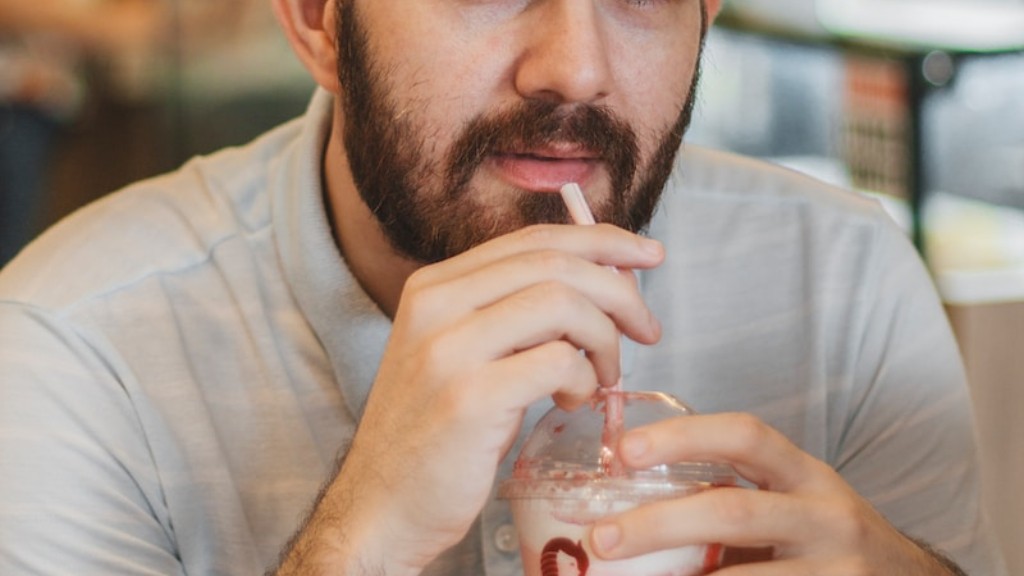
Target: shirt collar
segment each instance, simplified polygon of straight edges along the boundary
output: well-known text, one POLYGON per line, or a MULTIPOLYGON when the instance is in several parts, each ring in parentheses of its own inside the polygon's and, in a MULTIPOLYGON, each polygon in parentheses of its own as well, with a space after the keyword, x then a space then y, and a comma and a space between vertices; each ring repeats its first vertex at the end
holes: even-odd
POLYGON ((331 231, 323 199, 322 163, 332 123, 333 95, 319 88, 312 99, 303 119, 299 136, 271 163, 269 187, 271 191, 275 240, 285 274, 300 308, 325 349, 345 401, 355 418, 361 415, 391 330, 391 321, 365 292, 352 274, 338 249, 331 231))

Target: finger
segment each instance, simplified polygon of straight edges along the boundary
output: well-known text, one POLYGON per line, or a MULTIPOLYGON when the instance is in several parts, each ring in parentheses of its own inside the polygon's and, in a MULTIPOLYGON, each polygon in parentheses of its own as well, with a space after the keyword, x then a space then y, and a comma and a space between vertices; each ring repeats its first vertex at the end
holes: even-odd
POLYGON ((538 400, 551 396, 560 407, 567 410, 575 409, 587 401, 597 388, 597 377, 592 365, 587 359, 580 355, 574 346, 564 341, 553 341, 530 349, 487 365, 480 373, 480 402, 482 406, 493 410, 524 409, 538 400))
POLYGON ((572 254, 598 264, 627 269, 645 269, 657 266, 664 259, 664 248, 659 242, 607 224, 587 226, 542 224, 530 226, 483 244, 445 261, 420 270, 417 274, 423 276, 421 281, 426 285, 448 281, 494 262, 517 254, 547 250, 555 250, 572 254))
POLYGON ((597 374, 599 382, 606 386, 614 384, 619 378, 619 332, 610 318, 587 298, 572 288, 555 282, 548 282, 532 286, 460 320, 456 325, 446 331, 435 345, 437 358, 474 358, 486 361, 497 360, 552 341, 564 340, 585 351, 597 374))
POLYGON ((741 413, 701 415, 666 420, 628 432, 623 438, 619 450, 628 466, 645 468, 659 464, 687 461, 711 461, 731 464, 740 475, 764 489, 785 492, 834 478, 834 472, 824 464, 802 451, 781 434, 752 415, 741 413))
POLYGON ((684 497, 643 505, 598 522, 592 532, 594 549, 604 557, 611 559, 629 557, 661 550, 690 545, 719 543, 734 547, 750 548, 771 546, 781 550, 816 537, 821 525, 816 510, 803 499, 783 494, 738 488, 717 488, 684 497))
POLYGON ((554 281, 570 286, 588 298, 613 319, 621 331, 628 336, 643 343, 655 343, 660 336, 660 326, 639 293, 635 279, 631 273, 619 273, 568 253, 551 250, 544 250, 518 254, 502 259, 444 283, 426 286, 416 283, 409 286, 403 296, 403 309, 417 319, 415 326, 409 326, 413 333, 428 330, 447 320, 458 318, 478 309, 486 307, 534 285, 554 281))

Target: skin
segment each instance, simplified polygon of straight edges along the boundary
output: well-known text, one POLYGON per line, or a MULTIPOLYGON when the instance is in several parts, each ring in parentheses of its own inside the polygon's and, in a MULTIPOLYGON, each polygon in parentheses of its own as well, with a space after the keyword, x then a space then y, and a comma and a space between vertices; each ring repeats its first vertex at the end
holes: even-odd
MULTIPOLYGON (((346 119, 338 104, 323 164, 327 199, 339 248, 364 288, 395 324, 361 423, 341 468, 326 486, 306 524, 287 549, 276 574, 416 574, 465 535, 487 501, 499 462, 517 435, 525 408, 548 395, 565 408, 577 407, 600 386, 612 386, 619 377, 619 333, 647 345, 658 341, 661 329, 640 296, 634 278, 607 268, 648 269, 664 259, 662 245, 613 226, 533 225, 492 240, 440 263, 425 266, 394 251, 355 188, 341 141, 346 119)), ((522 99, 546 99, 569 107, 585 103, 606 105, 636 129, 641 161, 650 158, 659 136, 677 117, 696 68, 701 17, 697 0, 654 0, 638 5, 622 0, 375 0, 359 4, 373 52, 394 79, 395 96, 437 145, 431 153, 441 155, 464 123, 477 114, 522 99)), ((723 489, 676 501, 650 505, 601 522, 590 535, 593 548, 603 558, 619 558, 698 542, 717 541, 736 546, 775 547, 775 559, 726 568, 721 575, 861 574, 933 575, 948 573, 932 557, 894 529, 825 464, 800 451, 779 434, 748 414, 719 414, 665 422, 626 434, 621 447, 628 464, 640 466, 683 460, 727 461, 763 491, 723 489)), ((341 95, 336 69, 334 0, 274 0, 275 10, 296 51, 320 86, 341 95)), ((473 176, 474 199, 498 211, 512 187, 501 171, 484 167, 473 176)), ((612 193, 606 174, 598 169, 586 183, 585 191, 592 204, 612 193)), ((718 1, 707 2, 709 14, 718 13, 718 1)))

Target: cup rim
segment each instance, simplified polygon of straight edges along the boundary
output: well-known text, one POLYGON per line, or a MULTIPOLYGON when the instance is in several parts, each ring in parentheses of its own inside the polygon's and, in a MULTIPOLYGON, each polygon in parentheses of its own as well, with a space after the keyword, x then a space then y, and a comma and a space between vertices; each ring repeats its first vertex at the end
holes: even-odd
POLYGON ((650 500, 677 497, 712 488, 737 486, 737 478, 732 468, 725 464, 699 463, 683 463, 640 470, 629 470, 622 476, 610 476, 583 471, 567 471, 540 473, 534 467, 527 472, 520 471, 498 484, 498 498, 506 500, 529 499, 607 499, 650 500), (671 472, 666 473, 665 468, 672 468, 671 472))

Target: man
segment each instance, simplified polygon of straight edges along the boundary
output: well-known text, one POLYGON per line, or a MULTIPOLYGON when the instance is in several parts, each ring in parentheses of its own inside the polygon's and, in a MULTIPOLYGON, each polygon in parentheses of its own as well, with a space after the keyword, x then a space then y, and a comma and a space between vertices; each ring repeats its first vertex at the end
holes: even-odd
POLYGON ((0 278, 0 461, 0 572, 13 573, 238 574, 520 574, 507 508, 492 497, 496 476, 507 474, 517 441, 552 400, 571 409, 623 375, 625 387, 669 390, 708 414, 634 431, 618 446, 625 463, 638 468, 687 459, 727 462, 761 490, 721 489, 628 512, 595 525, 587 544, 603 560, 704 541, 771 551, 722 574, 957 574, 952 559, 976 574, 1000 574, 979 509, 969 406, 956 349, 927 276, 904 239, 872 203, 780 170, 699 149, 674 156, 689 114, 703 31, 720 3, 694 0, 275 0, 274 7, 297 53, 322 88, 305 116, 246 147, 204 159, 89 208, 37 240, 0 278), (570 226, 553 190, 568 180, 580 182, 602 226, 570 226), (635 234, 651 217, 662 193, 648 239, 635 234), (638 270, 638 279, 609 268, 638 270))

